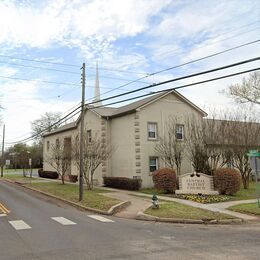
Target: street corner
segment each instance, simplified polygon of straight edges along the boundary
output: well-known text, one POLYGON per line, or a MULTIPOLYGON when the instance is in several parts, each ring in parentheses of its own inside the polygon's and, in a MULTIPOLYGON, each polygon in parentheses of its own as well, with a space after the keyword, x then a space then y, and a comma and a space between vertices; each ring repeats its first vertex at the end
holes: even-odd
POLYGON ((0 202, 0 217, 3 216, 5 216, 11 212, 7 207, 7 206, 0 202))

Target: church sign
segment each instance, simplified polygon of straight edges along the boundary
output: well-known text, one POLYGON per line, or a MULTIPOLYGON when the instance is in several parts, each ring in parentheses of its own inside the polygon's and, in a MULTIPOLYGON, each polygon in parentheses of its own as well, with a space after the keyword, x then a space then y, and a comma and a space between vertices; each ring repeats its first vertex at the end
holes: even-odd
POLYGON ((179 176, 179 190, 176 190, 176 194, 201 194, 216 195, 219 193, 216 191, 214 191, 213 177, 202 173, 189 173, 179 176))

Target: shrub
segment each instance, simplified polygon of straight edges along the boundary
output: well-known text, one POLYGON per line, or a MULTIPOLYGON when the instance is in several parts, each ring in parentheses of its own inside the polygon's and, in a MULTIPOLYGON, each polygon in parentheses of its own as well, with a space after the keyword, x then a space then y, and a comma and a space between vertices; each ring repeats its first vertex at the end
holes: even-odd
POLYGON ((43 169, 39 169, 38 172, 39 177, 53 179, 58 179, 59 176, 57 172, 53 171, 43 171, 43 169))
POLYGON ((69 181, 75 183, 78 181, 78 176, 76 175, 69 175, 69 181))
POLYGON ((239 191, 240 189, 241 181, 241 177, 240 173, 236 170, 231 168, 220 168, 214 171, 214 181, 215 189, 217 189, 218 190, 220 194, 232 195, 239 191))
POLYGON ((103 177, 103 180, 104 186, 121 189, 132 190, 139 190, 141 187, 142 180, 140 179, 132 179, 124 177, 103 177))
POLYGON ((153 173, 153 177, 154 187, 158 190, 159 190, 163 191, 167 193, 174 193, 177 187, 177 181, 176 174, 175 170, 167 168, 163 168, 158 170, 153 173))

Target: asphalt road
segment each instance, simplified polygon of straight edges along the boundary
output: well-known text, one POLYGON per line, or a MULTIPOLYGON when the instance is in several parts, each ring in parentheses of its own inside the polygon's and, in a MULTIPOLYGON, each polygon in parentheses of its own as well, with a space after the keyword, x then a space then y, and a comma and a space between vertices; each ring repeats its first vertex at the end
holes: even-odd
POLYGON ((76 259, 150 259, 222 259, 259 259, 260 253, 260 225, 211 226, 197 225, 179 225, 137 221, 105 216, 101 217, 92 213, 80 211, 72 207, 32 192, 26 191, 22 188, 0 181, 0 202, 11 211, 7 216, 0 217, 0 260, 11 259, 76 259))

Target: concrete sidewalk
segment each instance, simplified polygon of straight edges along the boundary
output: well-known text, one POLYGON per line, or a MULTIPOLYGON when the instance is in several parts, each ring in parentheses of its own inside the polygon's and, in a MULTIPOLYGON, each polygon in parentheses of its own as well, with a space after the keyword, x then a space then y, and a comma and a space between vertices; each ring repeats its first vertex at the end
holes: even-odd
MULTIPOLYGON (((115 192, 105 193, 104 195, 121 200, 126 200, 131 201, 131 205, 118 214, 118 216, 130 218, 134 218, 138 212, 142 212, 150 206, 152 205, 151 199, 153 195, 149 194, 146 194, 138 192, 123 190, 114 189, 110 188, 98 187, 100 188, 115 192), (137 196, 143 196, 141 197, 135 197, 137 196)), ((236 212, 227 209, 228 207, 239 204, 256 202, 256 200, 250 200, 232 201, 219 203, 209 204, 204 204, 188 200, 181 199, 164 196, 157 196, 159 200, 162 200, 172 202, 178 202, 178 203, 198 208, 226 214, 245 220, 260 220, 260 218, 256 216, 249 215, 236 212)))

